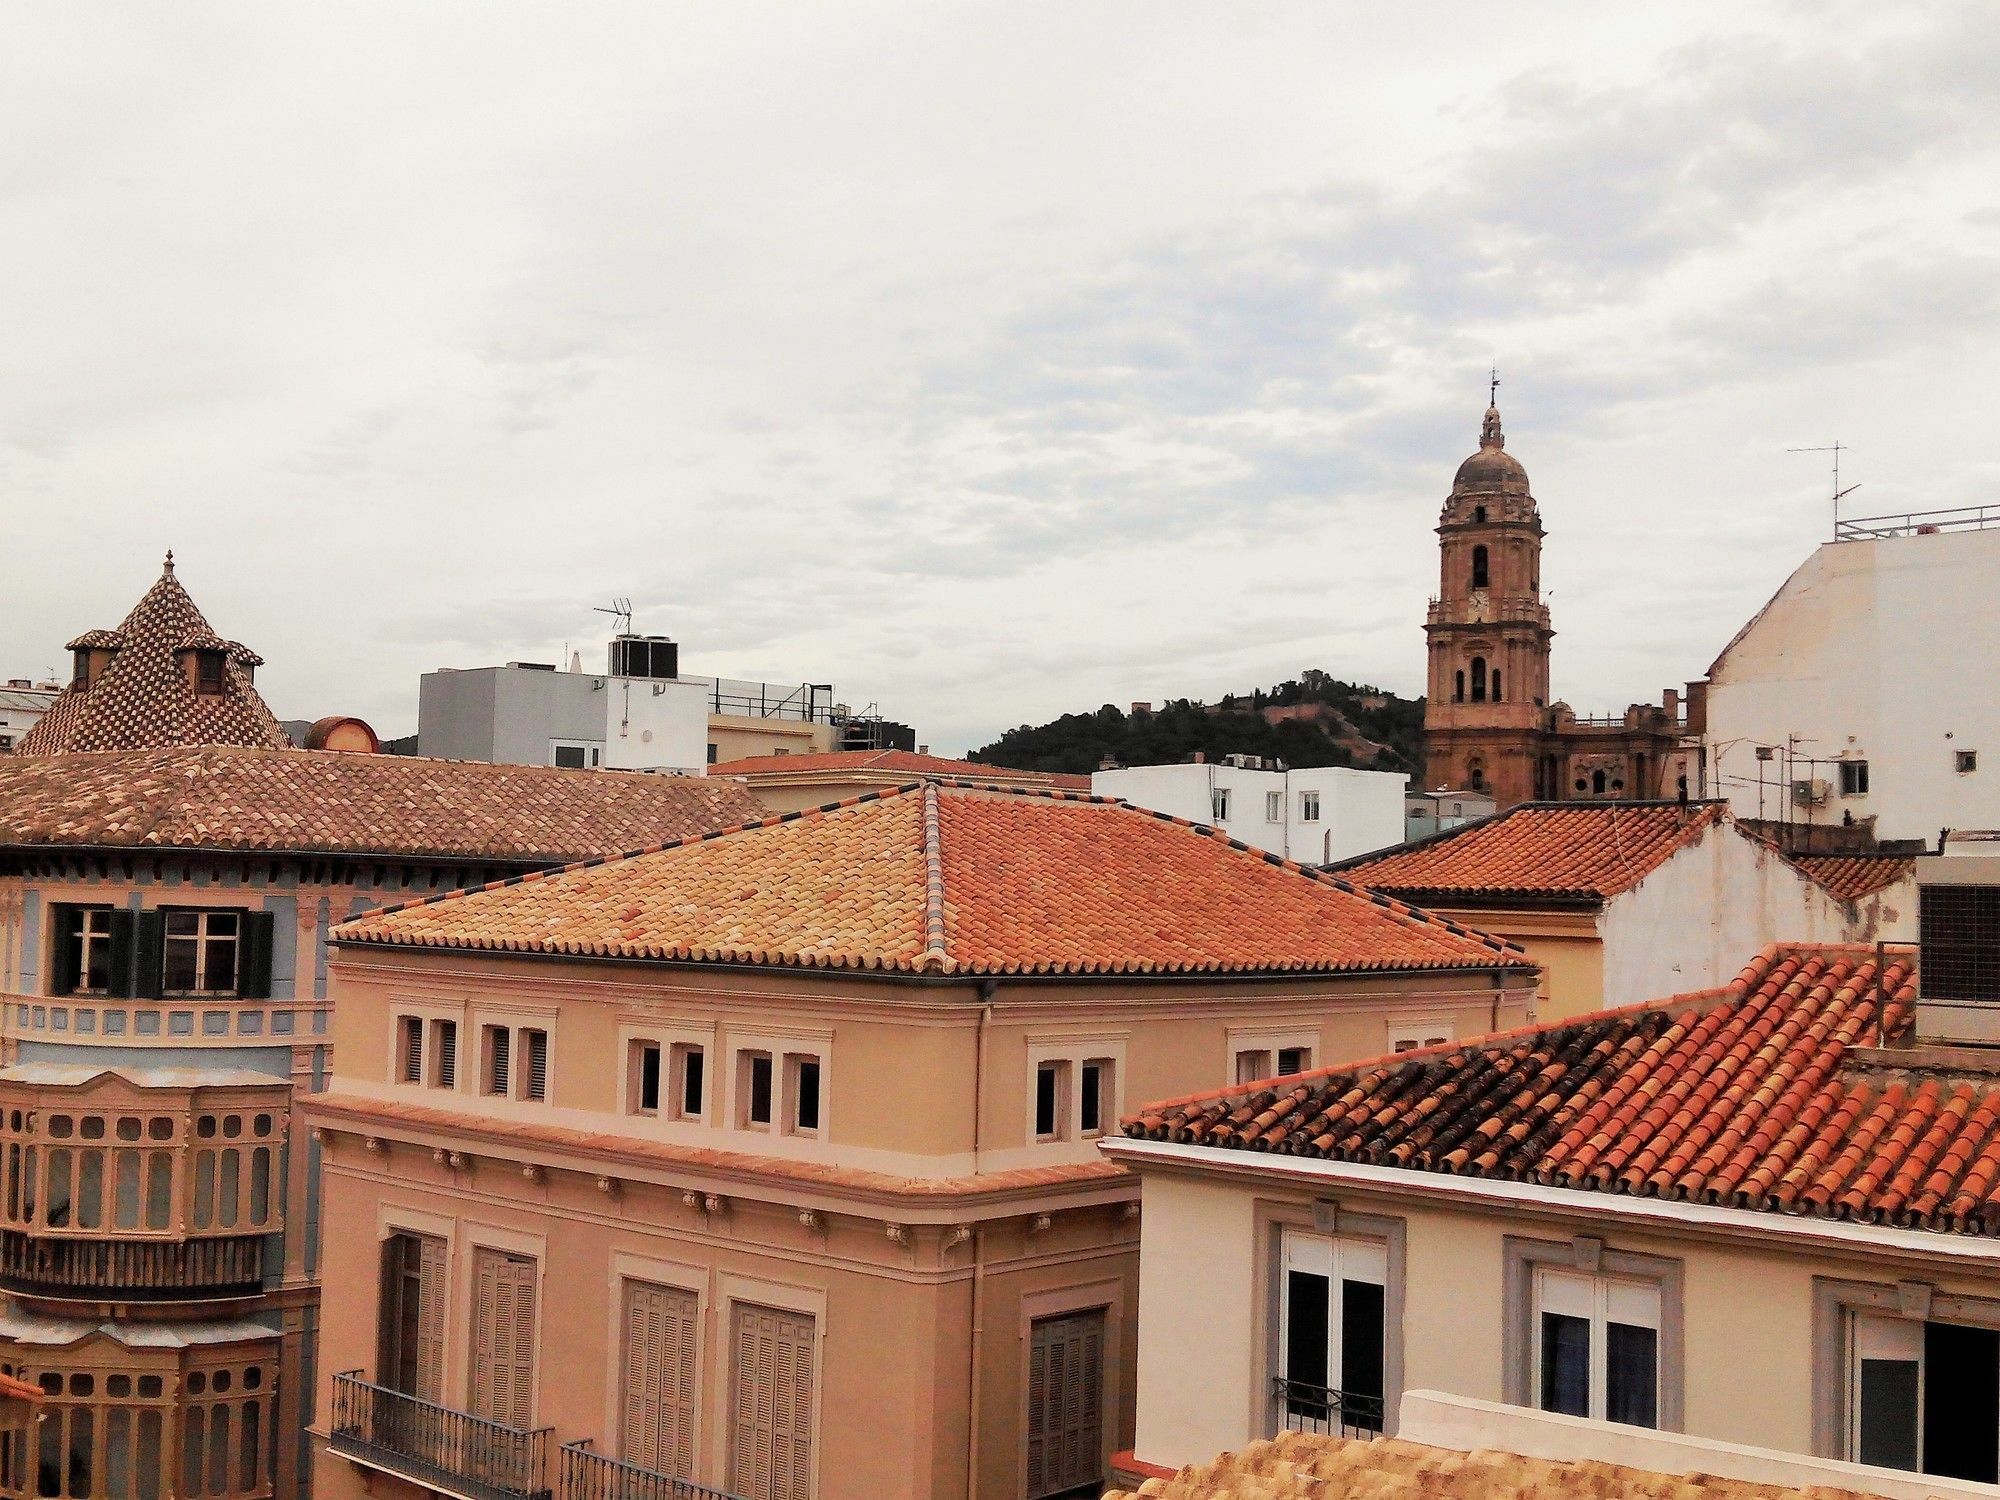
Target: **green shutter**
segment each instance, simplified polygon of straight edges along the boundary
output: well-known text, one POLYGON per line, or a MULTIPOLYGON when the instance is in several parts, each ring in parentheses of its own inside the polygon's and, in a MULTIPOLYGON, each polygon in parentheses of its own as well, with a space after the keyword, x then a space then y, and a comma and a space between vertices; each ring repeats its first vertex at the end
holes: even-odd
POLYGON ((134 958, 131 968, 131 984, 125 993, 134 998, 159 998, 161 989, 163 970, 164 915, 161 911, 144 911, 137 914, 135 925, 134 958))
POLYGON ((242 999, 265 999, 271 995, 274 916, 268 911, 248 911, 241 916, 242 936, 239 951, 237 992, 242 999))
POLYGON ((135 915, 128 909, 113 909, 109 914, 109 966, 107 992, 113 996, 130 996, 136 992, 132 987, 135 958, 135 915))
POLYGON ((78 943, 76 937, 81 908, 68 904, 58 904, 51 908, 53 939, 52 994, 65 995, 73 993, 80 982, 78 943))

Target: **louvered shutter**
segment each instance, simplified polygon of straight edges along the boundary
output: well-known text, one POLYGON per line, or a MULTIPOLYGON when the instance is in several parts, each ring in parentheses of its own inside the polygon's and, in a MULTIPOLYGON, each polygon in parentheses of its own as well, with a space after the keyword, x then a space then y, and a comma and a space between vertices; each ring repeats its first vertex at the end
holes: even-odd
POLYGON ((270 911, 247 911, 242 914, 237 991, 240 998, 267 999, 271 993, 273 953, 274 918, 270 911))
POLYGON ((76 905, 58 904, 50 909, 55 938, 52 994, 65 995, 73 993, 81 982, 79 945, 77 935, 82 918, 82 909, 76 905))
POLYGON ((456 1021, 442 1020, 437 1023, 437 1086, 446 1089, 456 1089, 456 1071, 458 1052, 458 1030, 456 1021))
POLYGON ((730 1489, 745 1500, 810 1500, 812 1466, 811 1435, 814 1391, 815 1323, 810 1316, 739 1304, 734 1311, 734 1384, 731 1420, 730 1489))
POLYGON ((678 1478, 692 1478, 695 1405, 697 1298, 690 1292, 637 1282, 626 1282, 624 1336, 624 1409, 621 1453, 626 1462, 678 1478))
POLYGON ((114 909, 107 913, 109 934, 108 993, 114 996, 130 997, 139 993, 136 986, 138 977, 134 913, 128 909, 114 909))
POLYGON ((419 1237, 418 1386, 416 1393, 420 1399, 436 1402, 442 1399, 442 1377, 444 1358, 444 1318, 446 1294, 446 1242, 441 1238, 427 1235, 419 1237))
POLYGON ((140 998, 159 998, 163 985, 165 913, 158 911, 144 911, 135 915, 133 954, 129 995, 140 998))
POLYGON ((1102 1478, 1102 1423, 1103 1313, 1095 1311, 1035 1321, 1031 1329, 1028 1377, 1028 1456, 1027 1495, 1033 1500, 1095 1483, 1102 1478))
POLYGON ((529 1427, 533 1408, 533 1347, 536 1262, 483 1248, 475 1256, 475 1293, 472 1386, 474 1415, 518 1428, 529 1427))
POLYGON ((526 1048, 527 1081, 525 1098, 534 1101, 547 1100, 548 1035, 545 1030, 531 1029, 523 1032, 526 1048))
POLYGON ((511 1030, 505 1027, 488 1027, 487 1032, 490 1044, 489 1081, 489 1092, 495 1095, 505 1097, 510 1095, 511 1030))

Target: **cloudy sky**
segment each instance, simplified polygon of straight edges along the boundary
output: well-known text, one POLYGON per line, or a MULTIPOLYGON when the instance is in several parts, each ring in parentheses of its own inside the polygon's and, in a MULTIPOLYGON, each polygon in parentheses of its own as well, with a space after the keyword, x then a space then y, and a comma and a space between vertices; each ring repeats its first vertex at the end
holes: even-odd
POLYGON ((412 731, 422 671, 602 649, 598 604, 629 594, 641 628, 677 636, 688 671, 831 681, 951 751, 1074 708, 1267 684, 1309 667, 1419 693, 1437 505, 1475 435, 1493 360, 1509 437, 1543 505, 1559 696, 1600 711, 1692 676, 1829 529, 1825 466, 1786 447, 1842 439, 1857 513, 1987 502, 2000 490, 2000 19, 1991 5, 1270 3, 408 4, 10 6, 0 67, 0 676, 45 674, 71 634, 119 619, 171 547, 212 623, 269 658, 260 680, 281 717, 357 711, 389 734, 412 731))

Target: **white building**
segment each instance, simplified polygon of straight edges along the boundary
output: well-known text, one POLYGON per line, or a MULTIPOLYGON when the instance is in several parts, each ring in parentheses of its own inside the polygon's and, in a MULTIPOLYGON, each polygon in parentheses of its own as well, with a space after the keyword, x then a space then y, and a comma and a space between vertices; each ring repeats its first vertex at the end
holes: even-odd
POLYGON ((1838 539, 1819 547, 1721 653, 1709 670, 1704 731, 1706 795, 1727 797, 1737 815, 1826 825, 1871 819, 1877 839, 1935 841, 1943 828, 2000 826, 2000 695, 1985 681, 1985 666, 2000 650, 2000 529, 1986 529, 1985 511, 1963 511, 1841 524, 1838 539))
POLYGON ((28 679, 10 679, 0 690, 0 753, 9 753, 41 718, 60 690, 60 685, 51 683, 37 684, 28 679))
POLYGON ((1336 767, 1282 770, 1256 757, 1232 756, 1221 761, 1130 767, 1093 773, 1091 792, 1216 828, 1245 844, 1307 864, 1319 864, 1395 845, 1404 838, 1404 775, 1336 767))
POLYGON ((1462 790, 1420 790, 1413 785, 1405 793, 1406 807, 1404 837, 1406 842, 1424 838, 1494 815, 1497 810, 1497 800, 1489 794, 1462 790))

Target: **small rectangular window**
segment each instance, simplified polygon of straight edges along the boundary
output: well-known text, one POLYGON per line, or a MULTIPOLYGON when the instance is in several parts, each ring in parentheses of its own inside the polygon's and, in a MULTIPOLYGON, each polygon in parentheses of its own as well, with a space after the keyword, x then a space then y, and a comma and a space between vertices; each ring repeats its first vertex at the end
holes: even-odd
POLYGON ((790 1059, 792 1103, 792 1130, 802 1133, 816 1133, 820 1126, 821 1080, 821 1063, 817 1057, 797 1056, 790 1059))
POLYGON ((660 1106, 661 1071, 661 1047, 657 1041, 635 1041, 630 1044, 630 1055, 627 1088, 628 1108, 633 1114, 657 1114, 660 1106))
POLYGON ((1841 791, 1842 796, 1863 796, 1869 793, 1869 763, 1865 760, 1847 760, 1839 763, 1841 791))
POLYGON ((526 1071, 524 1098, 531 1101, 546 1101, 548 1088, 548 1034, 544 1029, 522 1028, 521 1033, 526 1071))
POLYGON ((423 1078, 423 1048, 424 1023, 420 1017, 405 1016, 398 1018, 398 1078, 402 1083, 419 1084, 423 1078))
POLYGON ((712 765, 718 763, 718 745, 714 742, 708 742, 706 746, 706 763, 712 765))
POLYGON ((1305 791, 1300 793, 1300 811, 1301 821, 1309 823, 1319 822, 1321 814, 1320 792, 1316 791, 1305 791))
POLYGON ((432 1022, 432 1048, 434 1056, 435 1086, 442 1089, 455 1089, 458 1045, 458 1027, 456 1021, 442 1019, 432 1022))
POLYGON ((482 1092, 492 1096, 507 1097, 511 1091, 511 1031, 507 1026, 489 1025, 482 1028, 482 1092))
POLYGON ((1056 1061, 1039 1063, 1036 1073, 1034 1109, 1035 1139, 1042 1141, 1059 1139, 1062 1134, 1062 1112, 1066 1064, 1056 1061))
POLYGON ((581 769, 586 767, 585 747, 578 745, 557 744, 553 751, 553 764, 559 768, 581 769))
POLYGON ((1217 787, 1212 789, 1211 798, 1212 821, 1216 823, 1226 822, 1230 817, 1230 789, 1217 787))
POLYGON ((1283 817, 1283 797, 1281 792, 1273 791, 1266 794, 1266 821, 1273 823, 1281 822, 1283 817))
POLYGON ((744 1092, 743 1122, 754 1128, 767 1128, 772 1124, 773 1060, 769 1052, 745 1052, 740 1082, 744 1092))
POLYGON ((1095 1059, 1082 1063, 1079 1081, 1079 1131, 1086 1136, 1103 1134, 1107 1106, 1111 1105, 1112 1061, 1105 1059, 1095 1059))
POLYGON ((1272 1076, 1272 1053, 1267 1049, 1244 1049, 1235 1054, 1235 1081, 1239 1084, 1255 1082, 1272 1076))
POLYGON ((1954 753, 1954 763, 1955 771, 1959 774, 1970 774, 1977 771, 1977 752, 1973 750, 1959 750, 1954 753))
POLYGON ((1536 1396, 1539 1407, 1552 1412, 1649 1428, 1658 1427, 1660 1289, 1656 1283, 1549 1269, 1538 1272, 1535 1285, 1536 1396))
POLYGON ((704 1113, 705 1054, 701 1046, 693 1044, 677 1044, 673 1049, 675 1086, 677 1090, 674 1117, 686 1120, 700 1120, 704 1113))
POLYGON ((1303 1047, 1280 1048, 1277 1055, 1277 1075, 1283 1077, 1288 1077, 1308 1071, 1312 1066, 1312 1056, 1311 1049, 1303 1047))

